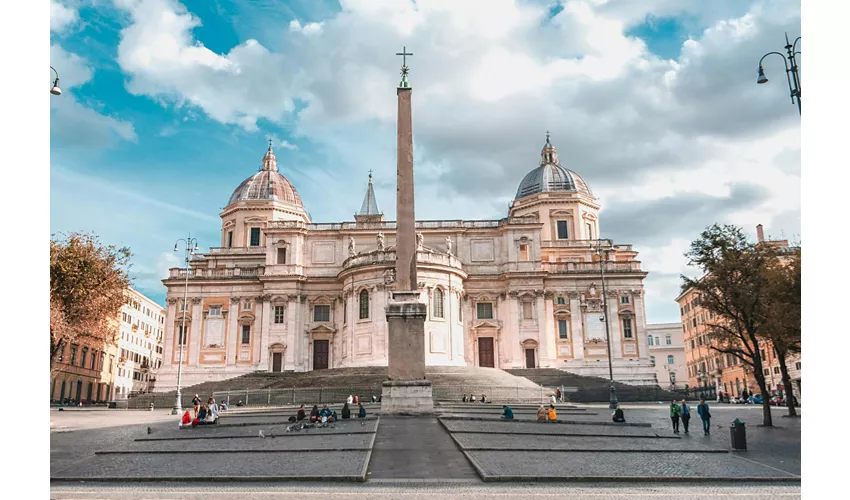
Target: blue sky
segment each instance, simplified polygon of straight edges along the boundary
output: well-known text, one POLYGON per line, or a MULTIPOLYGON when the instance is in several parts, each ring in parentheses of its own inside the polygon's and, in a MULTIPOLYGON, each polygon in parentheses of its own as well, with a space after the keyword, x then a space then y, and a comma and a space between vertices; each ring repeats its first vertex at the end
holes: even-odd
POLYGON ((374 169, 379 208, 394 217, 394 92, 399 62, 393 54, 405 44, 415 55, 411 58, 419 218, 502 218, 522 175, 536 165, 545 130, 549 129, 566 165, 583 176, 603 203, 602 228, 612 239, 635 244, 652 276, 647 281, 649 321, 677 321, 676 276, 686 270, 680 251, 705 226, 716 221, 743 224, 751 232, 760 221, 773 236, 799 234, 799 120, 793 107, 773 105, 784 100, 779 67, 770 67, 776 86, 755 86, 754 63, 764 51, 781 49, 784 30, 799 34, 799 2, 783 1, 497 2, 450 7, 438 2, 291 1, 51 0, 51 63, 59 72, 64 95, 51 98, 51 232, 92 231, 109 243, 129 245, 133 249, 136 286, 146 295, 164 304, 163 270, 178 264, 171 252, 175 240, 191 232, 205 248, 219 244, 219 212, 234 188, 257 169, 270 136, 283 174, 295 185, 315 221, 350 220, 362 201, 368 169, 374 169), (714 172, 724 164, 723 181, 694 182, 698 172, 714 172), (749 159, 746 151, 761 143, 778 154, 749 159), (734 97, 721 100, 711 93, 721 81, 734 97), (684 208, 674 221, 664 212, 671 202, 684 208), (629 215, 640 211, 645 222, 640 231, 629 215))

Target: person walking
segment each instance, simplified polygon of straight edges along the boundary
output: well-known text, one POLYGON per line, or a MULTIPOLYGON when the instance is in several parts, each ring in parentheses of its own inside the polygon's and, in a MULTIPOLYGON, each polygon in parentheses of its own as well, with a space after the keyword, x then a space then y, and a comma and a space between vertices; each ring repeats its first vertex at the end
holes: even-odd
POLYGON ((680 412, 682 423, 684 427, 684 433, 689 433, 689 421, 691 416, 690 413, 690 409, 687 404, 685 399, 682 399, 680 407, 680 412))
POLYGON ((192 399, 194 410, 194 417, 196 418, 198 417, 201 403, 201 399, 199 398, 198 394, 195 394, 193 400, 192 399))
POLYGON ((559 388, 557 388, 556 393, 556 398, 558 402, 561 402, 562 394, 561 389, 559 388))
POLYGON ((711 416, 709 408, 707 404, 704 399, 701 399, 697 409, 700 417, 703 423, 704 435, 710 435, 710 422, 711 416))
POLYGON ((679 433, 680 408, 676 401, 672 400, 670 407, 670 417, 672 421, 673 429, 673 433, 679 433))

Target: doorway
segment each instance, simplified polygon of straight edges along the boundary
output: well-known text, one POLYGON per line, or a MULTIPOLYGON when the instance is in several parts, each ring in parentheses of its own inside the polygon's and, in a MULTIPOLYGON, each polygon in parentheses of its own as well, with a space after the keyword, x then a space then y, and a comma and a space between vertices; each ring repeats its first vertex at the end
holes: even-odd
POLYGON ((479 355, 479 366, 484 367, 495 367, 494 358, 494 341, 493 337, 479 337, 478 341, 479 355))
POLYGON ((76 394, 75 401, 77 402, 81 401, 83 386, 83 382, 79 379, 76 384, 76 394))
POLYGON ((324 369, 328 369, 329 355, 329 340, 315 340, 313 343, 313 370, 324 369))
POLYGON ((282 352, 273 352, 272 355, 272 372, 281 372, 282 366, 282 352))
POLYGON ((525 351, 526 363, 526 367, 531 369, 536 368, 535 359, 535 349, 531 348, 527 348, 525 351))

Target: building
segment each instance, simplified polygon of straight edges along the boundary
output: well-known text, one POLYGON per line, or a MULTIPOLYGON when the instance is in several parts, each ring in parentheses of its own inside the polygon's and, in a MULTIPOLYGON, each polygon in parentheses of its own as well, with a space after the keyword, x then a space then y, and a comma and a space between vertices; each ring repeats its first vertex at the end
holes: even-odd
MULTIPOLYGON (((697 293, 692 289, 688 289, 675 299, 679 304, 683 327, 689 387, 703 387, 712 386, 730 396, 737 397, 746 389, 749 394, 758 393, 759 389, 751 367, 743 363, 732 354, 723 354, 712 350, 708 324, 713 318, 713 314, 703 308, 697 293)), ((772 392, 782 392, 784 389, 778 360, 774 350, 769 342, 762 342, 760 350, 767 389, 772 392)), ((797 396, 800 400, 801 376, 801 368, 800 355, 788 356, 786 361, 797 396)), ((759 245, 769 245, 781 249, 791 249, 787 240, 765 240, 762 224, 756 226, 759 245)))
POLYGON ((683 326, 679 323, 647 324, 647 347, 651 363, 655 368, 656 377, 660 386, 667 388, 677 389, 684 388, 689 379, 687 367, 683 334, 683 326))
POLYGON ((163 363, 165 311, 162 307, 130 287, 127 292, 127 302, 121 309, 120 330, 117 340, 118 363, 115 367, 114 382, 115 391, 113 399, 124 399, 131 393, 152 392, 157 372, 163 363))
MULTIPOLYGON (((417 222, 417 273, 422 301, 428 304, 425 339, 427 364, 508 368, 555 367, 582 374, 608 377, 607 348, 603 300, 608 308, 614 376, 617 380, 639 384, 657 384, 647 349, 643 281, 646 276, 631 245, 617 245, 602 239, 601 259, 592 248, 601 233, 598 202, 579 174, 562 167, 548 134, 537 165, 522 179, 506 217, 500 220, 423 220, 417 222), (602 266, 605 278, 603 297, 602 266)), ((168 277, 164 364, 155 387, 159 391, 175 389, 179 362, 182 358, 182 385, 229 378, 254 371, 303 371, 342 367, 387 365, 387 324, 384 312, 394 280, 395 223, 386 221, 379 211, 370 176, 360 211, 348 222, 313 223, 296 189, 280 172, 271 146, 263 157, 261 169, 236 187, 220 215, 222 222, 220 246, 193 257, 189 269, 171 269, 168 277)))
POLYGON ((110 400, 114 385, 112 368, 115 364, 116 350, 114 343, 105 345, 101 342, 79 341, 62 346, 51 371, 51 403, 67 402, 100 403, 110 400))

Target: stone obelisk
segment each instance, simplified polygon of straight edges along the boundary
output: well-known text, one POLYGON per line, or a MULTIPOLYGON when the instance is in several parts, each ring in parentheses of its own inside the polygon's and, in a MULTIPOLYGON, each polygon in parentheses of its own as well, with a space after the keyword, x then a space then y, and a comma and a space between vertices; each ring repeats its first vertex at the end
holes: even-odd
POLYGON ((406 46, 402 53, 396 54, 403 56, 402 79, 397 90, 398 104, 397 155, 397 218, 396 241, 396 284, 386 311, 388 326, 388 381, 383 383, 381 413, 428 413, 433 411, 432 384, 425 379, 425 337, 424 326, 428 307, 419 301, 416 262, 416 246, 411 98, 412 90, 408 81, 406 61, 406 46))

